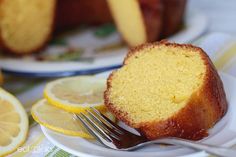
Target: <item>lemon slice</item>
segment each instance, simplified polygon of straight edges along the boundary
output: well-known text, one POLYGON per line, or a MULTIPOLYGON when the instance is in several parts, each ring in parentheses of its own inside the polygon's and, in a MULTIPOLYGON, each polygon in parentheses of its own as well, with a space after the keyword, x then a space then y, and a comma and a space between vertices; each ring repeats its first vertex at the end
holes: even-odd
MULTIPOLYGON (((40 124, 52 130, 68 135, 75 136, 79 136, 85 138, 92 138, 92 137, 86 130, 80 122, 80 121, 75 118, 73 114, 51 105, 44 99, 43 99, 34 104, 31 110, 31 113, 34 119, 40 124)), ((115 121, 115 117, 109 112, 106 112, 106 116, 113 121, 115 121)))
POLYGON ((90 76, 82 76, 78 77, 71 77, 59 79, 51 82, 47 84, 44 90, 44 96, 50 104, 63 109, 69 112, 78 113, 82 112, 90 107, 94 107, 98 109, 98 110, 102 110, 105 108, 103 98, 103 94, 105 90, 106 86, 106 80, 104 79, 100 79, 90 76))
POLYGON ((27 136, 28 130, 28 118, 26 113, 20 102, 12 95, 0 88, 0 156, 4 156, 16 150, 19 146, 23 144, 27 136))

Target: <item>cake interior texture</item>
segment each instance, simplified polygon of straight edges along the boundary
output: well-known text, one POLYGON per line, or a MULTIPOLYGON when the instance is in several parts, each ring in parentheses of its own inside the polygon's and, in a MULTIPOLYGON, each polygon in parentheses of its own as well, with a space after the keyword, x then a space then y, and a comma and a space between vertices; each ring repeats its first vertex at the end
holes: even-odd
POLYGON ((3 41, 7 47, 12 49, 15 48, 13 51, 27 52, 31 50, 36 50, 34 49, 42 46, 42 43, 46 42, 45 36, 49 36, 51 32, 53 21, 55 2, 55 0, 2 0, 0 7, 0 28, 5 31, 1 31, 1 36, 3 41))
POLYGON ((168 119, 186 106, 192 94, 200 88, 204 82, 204 77, 206 73, 206 67, 200 53, 194 49, 185 47, 180 47, 160 45, 155 47, 151 46, 147 48, 136 51, 136 53, 128 57, 123 67, 113 74, 112 79, 109 99, 112 100, 112 104, 115 104, 115 108, 124 116, 129 119, 130 123, 133 127, 137 127, 148 122, 156 122, 168 119))

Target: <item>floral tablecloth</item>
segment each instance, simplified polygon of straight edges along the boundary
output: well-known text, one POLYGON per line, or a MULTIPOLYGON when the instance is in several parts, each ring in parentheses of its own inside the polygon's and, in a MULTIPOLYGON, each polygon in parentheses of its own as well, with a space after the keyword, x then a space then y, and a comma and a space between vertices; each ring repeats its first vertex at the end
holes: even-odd
MULTIPOLYGON (((30 156, 39 157, 45 156, 48 157, 68 157, 73 155, 69 153, 64 151, 50 143, 43 134, 40 128, 40 126, 35 123, 30 114, 30 109, 32 104, 39 99, 42 98, 43 88, 48 79, 44 79, 40 78, 36 79, 25 78, 13 76, 6 76, 5 81, 4 88, 17 96, 23 104, 25 108, 29 115, 30 123, 30 129, 28 138, 25 144, 19 148, 16 152, 9 156, 16 157, 30 156)), ((192 43, 203 48, 208 54, 213 61, 218 70, 227 73, 236 77, 236 40, 229 35, 221 33, 212 33, 203 36, 192 43)), ((235 147, 236 150, 236 144, 235 147)))

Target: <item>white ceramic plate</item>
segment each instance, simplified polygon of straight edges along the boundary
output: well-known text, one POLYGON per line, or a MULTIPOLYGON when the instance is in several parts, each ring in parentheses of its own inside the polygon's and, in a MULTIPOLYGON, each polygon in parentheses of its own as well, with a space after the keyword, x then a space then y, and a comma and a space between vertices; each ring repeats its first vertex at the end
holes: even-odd
MULTIPOLYGON (((89 74, 96 73, 109 70, 116 68, 120 66, 127 51, 126 47, 117 48, 102 54, 97 55, 95 51, 98 47, 103 47, 110 44, 119 43, 121 39, 118 33, 114 33, 114 34, 106 38, 101 39, 94 36, 94 30, 86 30, 86 31, 75 33, 66 38, 68 45, 76 48, 81 47, 84 49, 84 54, 88 55, 93 57, 93 61, 88 62, 84 61, 67 61, 62 62, 42 61, 36 60, 34 55, 22 58, 14 58, 8 57, 4 58, 0 58, 0 66, 5 73, 23 76, 30 77, 57 77, 73 75, 89 74)), ((185 28, 168 39, 180 43, 187 43, 192 41, 201 35, 205 31, 207 26, 207 22, 206 17, 198 12, 189 11, 185 19, 185 28)), ((62 46, 48 46, 43 53, 55 53, 55 51, 62 51, 66 48, 62 46)))
MULTIPOLYGON (((193 150, 185 148, 177 147, 178 146, 158 147, 157 145, 153 146, 149 146, 139 150, 130 152, 122 151, 118 151, 106 148, 100 144, 96 142, 88 141, 82 138, 70 136, 63 135, 47 129, 41 126, 43 132, 48 139, 54 144, 60 148, 72 154, 82 157, 102 157, 100 156, 109 157, 165 157, 188 156, 195 156, 199 157, 202 156, 206 156, 206 153, 202 151, 197 152, 193 150)), ((226 74, 220 74, 223 81, 226 93, 229 106, 227 114, 216 124, 214 128, 209 131, 209 136, 200 142, 217 145, 222 146, 230 146, 236 143, 236 127, 235 123, 236 119, 236 79, 226 74)), ((101 75, 97 75, 97 77, 107 77, 108 73, 106 73, 101 75)))

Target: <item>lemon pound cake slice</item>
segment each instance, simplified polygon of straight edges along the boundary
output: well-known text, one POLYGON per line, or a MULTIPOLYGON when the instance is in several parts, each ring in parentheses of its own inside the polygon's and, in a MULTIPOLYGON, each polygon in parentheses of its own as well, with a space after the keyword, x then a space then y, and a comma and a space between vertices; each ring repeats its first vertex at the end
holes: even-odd
POLYGON ((124 61, 123 67, 111 74, 107 81, 107 88, 105 92, 105 104, 110 111, 120 120, 139 131, 143 135, 151 140, 163 137, 177 137, 194 140, 200 139, 206 136, 209 128, 213 127, 215 123, 223 117, 227 109, 227 102, 222 82, 214 66, 209 58, 204 51, 200 48, 189 45, 170 43, 163 41, 162 42, 142 45, 135 48, 130 51, 124 61))

